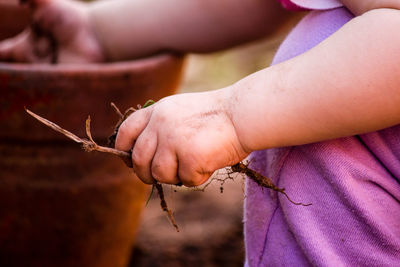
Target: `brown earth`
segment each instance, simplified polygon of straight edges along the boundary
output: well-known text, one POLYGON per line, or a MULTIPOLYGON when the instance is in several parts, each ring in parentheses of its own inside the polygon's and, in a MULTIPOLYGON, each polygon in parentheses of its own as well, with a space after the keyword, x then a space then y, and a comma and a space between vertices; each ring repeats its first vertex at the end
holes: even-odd
POLYGON ((176 232, 159 207, 158 195, 154 194, 143 214, 130 266, 175 266, 242 266, 244 257, 242 226, 243 179, 238 177, 235 182, 229 181, 224 187, 223 193, 219 192, 221 187, 217 184, 210 185, 205 192, 194 192, 189 189, 178 189, 177 192, 165 185, 166 196, 169 206, 174 212, 176 220, 180 228, 180 233, 176 232))

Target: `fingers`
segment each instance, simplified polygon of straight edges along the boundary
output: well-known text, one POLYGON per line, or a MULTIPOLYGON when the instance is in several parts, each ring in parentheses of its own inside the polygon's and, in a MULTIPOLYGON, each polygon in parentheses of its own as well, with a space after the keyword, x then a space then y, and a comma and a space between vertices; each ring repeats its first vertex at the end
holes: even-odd
POLYGON ((160 147, 165 143, 158 140, 158 146, 155 153, 151 166, 151 174, 154 179, 161 183, 170 184, 176 185, 181 183, 188 187, 198 186, 202 184, 209 179, 209 178, 214 172, 201 169, 198 164, 200 160, 199 158, 195 158, 190 156, 186 153, 182 155, 178 161, 178 157, 174 150, 170 147, 160 147))
POLYGON ((48 38, 43 37, 39 37, 36 39, 36 43, 33 49, 34 54, 39 58, 43 59, 49 57, 53 52, 53 48, 48 38))
POLYGON ((0 61, 11 61, 13 53, 13 42, 9 40, 5 40, 7 41, 0 42, 0 61))
POLYGON ((132 114, 123 122, 119 128, 115 144, 115 148, 119 150, 126 151, 130 151, 133 146, 135 141, 147 125, 152 111, 152 106, 147 108, 138 110, 132 114))
POLYGON ((8 39, 4 41, 0 42, 0 61, 17 62, 31 62, 33 59, 33 55, 29 44, 30 34, 29 30, 25 30, 25 31, 13 38, 8 39))
MULTIPOLYGON (((41 8, 37 8, 33 14, 32 19, 32 31, 38 36, 42 36, 44 35, 51 36, 54 38, 59 39, 58 36, 63 34, 67 36, 71 34, 69 32, 65 33, 66 21, 69 21, 68 16, 65 15, 67 9, 62 5, 58 4, 42 3, 41 8)), ((69 14, 70 17, 74 15, 69 14)))
POLYGON ((37 33, 38 35, 43 34, 52 36, 56 40, 61 43, 68 42, 72 37, 77 35, 81 30, 90 25, 87 7, 81 1, 41 0, 38 2, 40 3, 34 11, 32 17, 33 25, 36 30, 40 30, 37 33))
POLYGON ((51 49, 49 42, 46 38, 32 37, 32 36, 29 30, 25 30, 24 32, 20 34, 13 38, 8 39, 4 41, 0 42, 0 61, 9 62, 19 62, 30 63, 34 62, 39 63, 49 63, 53 55, 51 49), (35 43, 33 43, 33 39, 35 39, 35 43))
POLYGON ((154 180, 151 174, 151 161, 155 153, 157 146, 157 138, 156 134, 146 130, 151 113, 151 107, 139 110, 129 116, 121 125, 118 131, 115 144, 116 149, 124 151, 132 151, 132 157, 133 169, 140 179, 145 183, 152 184, 154 180))
MULTIPOLYGON (((1 42, 0 43, 0 61, 17 62, 30 62, 28 63, 37 62, 50 62, 51 56, 54 52, 50 44, 49 37, 44 35, 40 24, 39 24, 33 19, 31 26, 24 31, 18 35, 14 37, 1 42)), ((35 3, 36 6, 40 4, 42 7, 47 1, 30 0, 29 2, 35 3)))
POLYGON ((166 148, 158 147, 156 152, 152 161, 151 171, 153 178, 161 183, 176 184, 181 183, 177 176, 177 172, 178 164, 177 157, 175 153, 172 149, 166 148))
POLYGON ((208 180, 213 173, 214 172, 206 170, 200 169, 196 169, 192 167, 197 165, 195 164, 185 163, 186 159, 184 159, 179 161, 180 164, 178 174, 180 179, 185 186, 190 187, 198 186, 202 184, 208 180))
POLYGON ((190 162, 183 157, 179 162, 181 163, 179 167, 179 177, 178 174, 178 157, 172 148, 166 147, 160 147, 163 143, 154 136, 146 135, 146 129, 138 139, 133 150, 132 156, 135 167, 136 174, 146 183, 152 183, 156 180, 161 183, 175 185, 181 183, 186 186, 189 187, 197 186, 202 184, 209 179, 213 172, 195 169, 194 166, 198 166, 195 161, 190 162), (147 136, 145 141, 140 140, 142 136, 147 136))
POLYGON ((154 183, 154 179, 152 175, 151 168, 151 163, 157 148, 157 137, 154 133, 149 131, 150 130, 145 129, 136 140, 134 147, 132 151, 132 158, 133 168, 138 177, 145 183, 150 184, 154 183))
POLYGON ((193 138, 187 140, 176 134, 175 127, 169 127, 162 115, 156 115, 162 113, 159 109, 155 110, 153 106, 137 111, 128 117, 120 127, 116 139, 115 148, 119 150, 128 151, 132 151, 132 162, 133 168, 138 177, 145 183, 152 184, 156 180, 162 183, 177 184, 181 182, 186 186, 197 186, 204 183, 212 175, 214 168, 210 155, 207 149, 203 147, 204 142, 193 142, 193 138), (178 152, 177 148, 180 148, 178 152))

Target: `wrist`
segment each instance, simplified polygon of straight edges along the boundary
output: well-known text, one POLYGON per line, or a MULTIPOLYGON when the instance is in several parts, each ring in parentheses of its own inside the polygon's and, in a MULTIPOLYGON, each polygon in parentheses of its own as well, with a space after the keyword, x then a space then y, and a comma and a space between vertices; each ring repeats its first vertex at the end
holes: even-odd
POLYGON ((238 138, 244 150, 247 152, 275 147, 277 141, 280 137, 280 125, 284 123, 280 114, 279 103, 276 98, 276 91, 280 91, 283 86, 279 83, 282 79, 280 70, 274 67, 270 67, 252 74, 239 81, 227 88, 227 93, 229 97, 228 113, 236 132, 238 138))
POLYGON ((245 137, 249 130, 249 129, 245 127, 243 129, 243 123, 240 123, 241 120, 246 119, 241 117, 240 111, 241 107, 240 92, 237 91, 241 89, 237 85, 237 83, 233 84, 233 85, 217 90, 219 97, 221 105, 222 106, 227 118, 229 119, 233 127, 238 141, 241 147, 242 151, 247 154, 251 153, 254 149, 252 149, 250 145, 247 141, 245 137))

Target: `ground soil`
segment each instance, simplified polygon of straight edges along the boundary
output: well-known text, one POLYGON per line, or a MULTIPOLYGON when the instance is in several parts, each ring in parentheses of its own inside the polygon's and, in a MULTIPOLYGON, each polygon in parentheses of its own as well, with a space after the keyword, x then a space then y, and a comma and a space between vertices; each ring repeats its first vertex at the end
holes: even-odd
POLYGON ((209 186, 205 192, 194 192, 179 188, 177 192, 165 186, 166 198, 170 207, 174 212, 176 220, 181 230, 178 234, 166 217, 165 213, 161 211, 158 198, 155 193, 144 212, 138 234, 136 244, 133 250, 130 267, 185 266, 243 266, 244 255, 242 215, 243 197, 243 179, 239 176, 234 183, 230 181, 225 184, 223 193, 220 192, 220 187, 217 183, 209 186))

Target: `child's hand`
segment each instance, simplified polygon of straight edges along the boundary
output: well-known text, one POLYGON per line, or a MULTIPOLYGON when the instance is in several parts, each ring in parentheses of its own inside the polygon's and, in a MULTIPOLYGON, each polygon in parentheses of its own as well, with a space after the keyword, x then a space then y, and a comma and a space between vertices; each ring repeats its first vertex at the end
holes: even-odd
POLYGON ((154 179, 162 183, 176 184, 180 182, 187 186, 195 186, 204 183, 211 175, 217 169, 234 164, 245 158, 248 154, 242 147, 237 136, 228 111, 226 98, 223 90, 204 93, 185 94, 168 97, 149 107, 136 111, 121 125, 116 141, 116 149, 127 151, 132 150, 133 169, 144 183, 153 183, 154 179))
POLYGON ((50 63, 56 58, 58 63, 80 63, 99 62, 104 61, 103 53, 100 45, 92 29, 88 10, 84 3, 62 0, 28 0, 27 2, 31 8, 32 12, 32 23, 25 31, 13 38, 0 42, 0 61, 32 62, 33 63, 42 62, 50 63))

